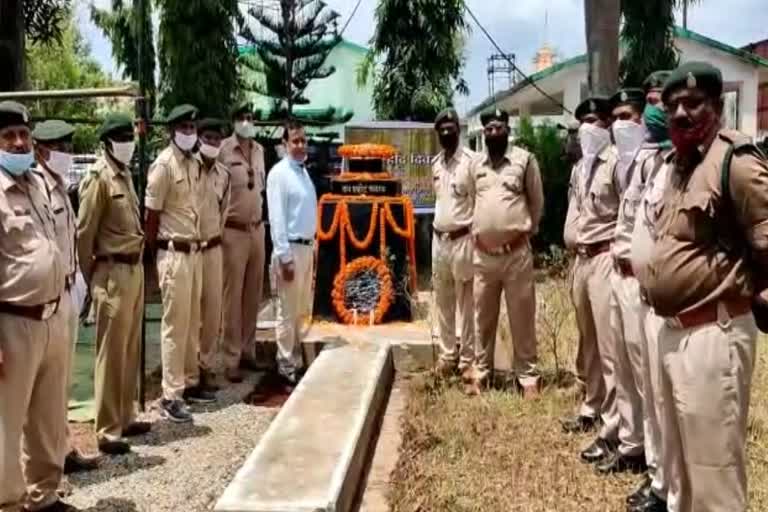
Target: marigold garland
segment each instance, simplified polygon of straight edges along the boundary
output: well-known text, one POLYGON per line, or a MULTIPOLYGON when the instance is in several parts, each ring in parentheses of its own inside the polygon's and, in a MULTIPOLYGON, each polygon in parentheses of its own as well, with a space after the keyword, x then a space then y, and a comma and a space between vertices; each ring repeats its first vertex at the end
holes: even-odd
MULTIPOLYGON (((384 263, 386 260, 386 227, 390 226, 395 234, 407 240, 409 260, 408 264, 411 290, 415 290, 417 282, 416 267, 415 234, 413 205, 409 197, 405 196, 394 197, 377 197, 347 196, 335 194, 325 194, 320 199, 318 210, 318 239, 325 242, 330 241, 339 234, 340 268, 344 268, 347 263, 346 245, 348 239, 356 249, 363 251, 369 248, 373 240, 377 219, 379 226, 379 257, 384 263), (357 239, 351 224, 348 207, 350 203, 372 204, 371 220, 365 238, 361 240, 357 239), (334 215, 329 230, 323 231, 321 217, 324 205, 335 203, 334 215), (391 204, 400 204, 404 207, 405 227, 399 226, 391 209, 391 204)), ((319 251, 320 244, 316 244, 316 252, 319 251)))
POLYGON ((387 159, 392 157, 397 154, 396 148, 390 145, 366 143, 365 144, 343 145, 338 148, 337 153, 341 156, 348 159, 370 158, 371 159, 387 159))
POLYGON ((388 267, 381 259, 370 256, 365 256, 356 259, 341 268, 334 279, 334 284, 332 294, 332 302, 335 310, 340 319, 346 324, 367 325, 370 321, 369 316, 370 312, 364 311, 357 314, 345 306, 345 286, 348 280, 354 277, 360 272, 366 270, 373 270, 377 273, 380 284, 379 298, 373 313, 373 323, 378 324, 382 322, 383 318, 390 308, 394 295, 391 274, 388 267))

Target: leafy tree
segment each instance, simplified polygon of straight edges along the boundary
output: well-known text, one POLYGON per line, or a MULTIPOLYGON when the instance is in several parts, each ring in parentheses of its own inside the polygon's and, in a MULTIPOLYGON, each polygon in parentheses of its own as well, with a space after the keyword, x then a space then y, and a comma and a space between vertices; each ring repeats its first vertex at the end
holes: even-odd
POLYGON ((157 90, 155 82, 155 47, 152 39, 153 29, 149 0, 145 0, 146 13, 140 13, 127 5, 132 0, 112 0, 111 9, 99 9, 91 4, 91 18, 95 25, 100 29, 111 43, 113 59, 122 67, 123 77, 134 81, 139 81, 139 67, 138 56, 140 27, 145 35, 141 42, 143 51, 145 56, 143 64, 144 85, 147 92, 150 114, 154 109, 156 102, 157 90))
POLYGON ((161 76, 162 106, 167 110, 180 103, 192 103, 207 115, 225 115, 238 92, 236 27, 242 22, 237 0, 155 0, 160 12, 160 24, 158 48, 161 76))
POLYGON ((255 53, 244 53, 240 61, 243 68, 244 88, 254 91, 261 95, 277 100, 277 111, 282 111, 288 116, 293 115, 294 106, 308 104, 309 100, 303 94, 311 81, 326 78, 335 72, 335 67, 325 65, 326 57, 341 40, 337 32, 338 13, 332 10, 321 0, 280 0, 277 14, 266 5, 252 6, 248 11, 249 16, 256 20, 262 29, 260 33, 254 32, 250 26, 244 26, 240 35, 255 48, 255 53))
POLYGON ((37 43, 46 43, 58 40, 61 36, 60 24, 70 14, 71 0, 1 0, 0 5, 0 67, 3 71, 0 75, 0 90, 16 90, 24 84, 26 76, 25 61, 26 43, 27 39, 37 43))
POLYGON ((373 76, 374 84, 374 106, 379 119, 415 120, 432 122, 439 111, 452 104, 454 91, 468 95, 468 86, 462 78, 464 40, 469 31, 469 27, 464 18, 464 0, 379 0, 375 15, 377 23, 376 31, 370 42, 371 51, 360 69, 358 79, 363 84, 373 76))
MULTIPOLYGON (((621 5, 624 23, 621 29, 621 38, 626 47, 626 52, 621 62, 620 69, 621 82, 626 86, 639 86, 652 71, 675 68, 678 64, 678 53, 674 46, 674 27, 675 23, 674 10, 683 4, 683 0, 645 0, 641 2, 630 0, 622 0, 621 5)), ((688 5, 696 2, 694 0, 687 0, 688 5)))
POLYGON ((619 36, 620 6, 616 0, 585 0, 585 26, 588 60, 588 87, 591 94, 610 95, 614 93, 618 84, 619 64, 619 36))
MULTIPOLYGON (((28 46, 27 57, 28 81, 35 89, 71 89, 109 86, 110 81, 90 54, 90 49, 79 32, 75 21, 69 16, 58 24, 59 41, 47 43, 33 42, 28 46)), ((38 118, 57 118, 95 121, 99 110, 100 101, 93 99, 32 101, 28 104, 33 115, 38 118)), ((97 145, 96 124, 92 123, 77 124, 74 142, 76 152, 92 152, 97 145)))
POLYGON ((516 135, 515 144, 525 148, 535 155, 540 168, 547 203, 538 234, 534 241, 535 247, 539 250, 549 250, 553 245, 560 246, 563 242, 562 237, 567 208, 567 198, 570 175, 569 163, 563 158, 564 142, 557 127, 549 123, 545 123, 534 127, 530 118, 524 116, 520 121, 516 135))

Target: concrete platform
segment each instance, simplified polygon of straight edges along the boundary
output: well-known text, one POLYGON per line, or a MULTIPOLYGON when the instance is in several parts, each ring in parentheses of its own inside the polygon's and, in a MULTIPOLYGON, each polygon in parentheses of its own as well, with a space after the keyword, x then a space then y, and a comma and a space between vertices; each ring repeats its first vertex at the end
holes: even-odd
MULTIPOLYGON (((382 346, 388 345, 392 347, 393 360, 396 371, 409 373, 431 369, 435 365, 437 354, 436 333, 431 321, 426 318, 408 322, 396 322, 371 326, 352 326, 325 321, 315 321, 308 327, 303 341, 309 354, 317 353, 326 345, 348 344, 357 346, 371 344, 382 346)), ((262 308, 257 325, 256 340, 260 342, 275 342, 274 324, 274 306, 268 303, 262 308)))
POLYGON ((326 347, 319 356, 217 503, 215 511, 223 512, 350 512, 354 503, 367 458, 375 447, 370 445, 388 397, 394 374, 391 349, 387 344, 348 344, 335 347, 326 347))

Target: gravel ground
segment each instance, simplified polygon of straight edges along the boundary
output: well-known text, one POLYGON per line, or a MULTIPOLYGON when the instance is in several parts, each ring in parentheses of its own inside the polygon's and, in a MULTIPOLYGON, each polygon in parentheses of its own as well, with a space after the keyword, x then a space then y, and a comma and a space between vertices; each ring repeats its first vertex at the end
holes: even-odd
POLYGON ((105 458, 99 471, 70 475, 69 480, 73 492, 64 501, 89 512, 101 511, 120 512, 209 511, 244 460, 254 448, 277 412, 275 408, 254 407, 241 402, 252 389, 260 376, 248 373, 247 379, 241 384, 227 387, 218 393, 219 400, 216 404, 193 406, 194 424, 178 425, 161 419, 157 410, 150 410, 139 419, 155 422, 152 433, 132 440, 133 452, 125 456, 105 458))

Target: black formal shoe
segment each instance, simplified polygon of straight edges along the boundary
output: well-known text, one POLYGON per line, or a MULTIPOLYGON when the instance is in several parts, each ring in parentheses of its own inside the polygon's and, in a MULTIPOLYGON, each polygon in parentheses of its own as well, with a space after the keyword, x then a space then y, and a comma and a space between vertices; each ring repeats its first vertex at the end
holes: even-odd
POLYGON ((203 404, 212 403, 216 402, 216 395, 210 392, 203 389, 199 386, 194 386, 185 389, 183 393, 183 398, 186 402, 203 404))
POLYGON ((73 448, 65 457, 64 468, 64 474, 70 474, 80 472, 92 471, 99 467, 99 457, 85 457, 73 448))
POLYGON ((624 455, 617 451, 596 466, 596 470, 599 474, 606 475, 616 473, 630 472, 634 474, 639 474, 648 470, 644 454, 632 456, 624 455))
POLYGON ((632 507, 638 505, 648 499, 649 495, 651 494, 651 490, 652 480, 650 475, 646 475, 643 479, 641 483, 635 491, 631 494, 627 496, 626 501, 628 507, 632 507))
POLYGON ((587 463, 595 463, 600 462, 611 456, 614 450, 613 444, 599 437, 580 453, 581 460, 587 463))
POLYGON ((126 442, 122 440, 116 440, 100 439, 98 442, 98 447, 101 452, 110 455, 123 455, 129 453, 131 449, 130 445, 126 442))
POLYGON ((200 374, 200 387, 205 391, 212 393, 214 393, 220 390, 219 386, 216 383, 216 375, 211 371, 201 369, 200 374))
POLYGON ((565 433, 584 433, 592 431, 597 427, 598 421, 597 417, 583 416, 580 415, 570 418, 561 419, 560 421, 562 428, 565 433))
POLYGON ((136 421, 131 423, 121 432, 124 437, 134 437, 144 435, 151 431, 151 423, 145 422, 136 421))
POLYGON ((659 498, 651 491, 647 499, 635 506, 628 506, 627 512, 667 512, 667 502, 659 498))
MULTIPOLYGON (((60 501, 56 501, 56 502, 46 507, 37 510, 37 512, 78 512, 80 509, 60 501)), ((30 509, 24 508, 25 511, 29 512, 30 509)))

